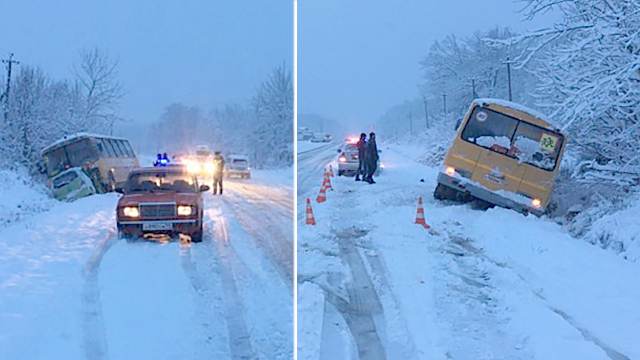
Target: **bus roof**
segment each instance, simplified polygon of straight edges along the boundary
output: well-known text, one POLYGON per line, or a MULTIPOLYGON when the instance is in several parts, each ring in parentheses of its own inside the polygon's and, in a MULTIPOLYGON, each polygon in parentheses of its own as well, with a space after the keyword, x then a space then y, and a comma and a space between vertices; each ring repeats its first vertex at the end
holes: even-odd
POLYGON ((508 114, 517 116, 518 118, 522 118, 529 122, 542 127, 560 132, 559 127, 550 121, 547 116, 538 111, 520 104, 501 99, 485 98, 474 99, 473 104, 476 105, 485 106, 491 108, 495 108, 500 111, 508 114))
POLYGON ((41 150, 41 154, 43 155, 51 151, 69 144, 74 142, 88 138, 103 138, 115 140, 120 140, 129 141, 125 138, 106 135, 81 132, 70 135, 67 135, 60 139, 54 142, 41 150))

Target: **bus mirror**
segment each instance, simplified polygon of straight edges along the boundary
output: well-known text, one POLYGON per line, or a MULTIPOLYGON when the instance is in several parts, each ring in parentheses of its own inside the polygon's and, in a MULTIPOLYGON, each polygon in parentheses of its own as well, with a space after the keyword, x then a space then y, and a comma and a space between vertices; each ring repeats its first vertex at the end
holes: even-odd
POLYGON ((115 192, 122 194, 125 194, 125 192, 124 188, 118 187, 116 189, 115 187, 115 192))
POLYGON ((43 162, 38 162, 37 167, 37 171, 41 174, 46 174, 46 168, 43 162))
POLYGON ((457 130, 461 124, 462 120, 462 118, 458 118, 460 119, 457 119, 454 130, 457 130))

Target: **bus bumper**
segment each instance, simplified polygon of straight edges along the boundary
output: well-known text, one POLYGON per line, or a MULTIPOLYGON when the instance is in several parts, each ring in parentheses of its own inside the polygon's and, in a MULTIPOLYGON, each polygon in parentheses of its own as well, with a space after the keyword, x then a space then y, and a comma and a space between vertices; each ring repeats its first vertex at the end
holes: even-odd
POLYGON ((456 197, 456 200, 468 201, 474 198, 480 199, 492 204, 498 206, 514 210, 524 214, 531 213, 537 216, 541 216, 545 213, 543 208, 534 208, 521 203, 492 191, 479 184, 463 179, 459 177, 451 176, 441 172, 439 174, 437 179, 438 183, 451 189, 457 191, 460 196, 456 197))

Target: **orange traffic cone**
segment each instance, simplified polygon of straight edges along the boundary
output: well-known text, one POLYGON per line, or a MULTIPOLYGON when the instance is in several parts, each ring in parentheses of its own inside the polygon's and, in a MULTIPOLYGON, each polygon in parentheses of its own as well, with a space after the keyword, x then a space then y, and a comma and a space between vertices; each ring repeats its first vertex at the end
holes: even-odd
POLYGON ((333 192, 333 188, 330 179, 330 175, 328 171, 324 173, 326 174, 325 175, 323 181, 323 187, 324 187, 328 190, 332 190, 333 192))
POLYGON ((426 222, 424 212, 423 201, 421 195, 418 199, 417 210, 415 224, 417 224, 422 225, 425 229, 429 229, 430 227, 426 222))
POLYGON ((311 202, 309 198, 307 198, 306 201, 307 205, 306 206, 306 224, 309 225, 316 225, 316 222, 313 213, 311 205, 311 202))
POLYGON ((321 187, 320 192, 317 197, 316 201, 318 202, 316 203, 322 203, 326 201, 327 200, 326 193, 326 186, 324 182, 323 181, 323 185, 321 187))

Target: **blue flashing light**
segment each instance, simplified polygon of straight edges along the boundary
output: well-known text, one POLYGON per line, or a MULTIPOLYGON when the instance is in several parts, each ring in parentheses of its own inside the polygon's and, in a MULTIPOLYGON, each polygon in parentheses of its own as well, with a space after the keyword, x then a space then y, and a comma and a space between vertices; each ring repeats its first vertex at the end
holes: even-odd
POLYGON ((153 163, 154 167, 163 167, 168 166, 170 161, 167 156, 165 152, 164 154, 157 154, 157 158, 155 162, 153 163))

